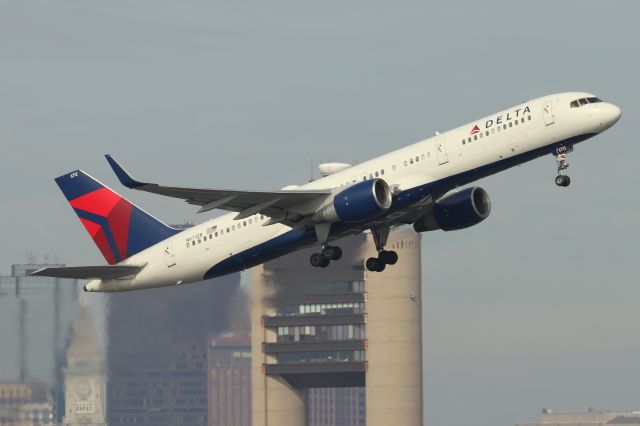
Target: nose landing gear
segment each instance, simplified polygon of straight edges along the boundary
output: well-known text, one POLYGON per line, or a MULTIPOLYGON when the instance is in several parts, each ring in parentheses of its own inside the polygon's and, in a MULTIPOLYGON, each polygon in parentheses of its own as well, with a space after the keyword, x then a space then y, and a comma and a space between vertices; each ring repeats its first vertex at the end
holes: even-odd
POLYGON ((555 149, 555 159, 557 166, 557 170, 558 174, 555 179, 555 184, 561 187, 565 187, 569 186, 571 181, 569 177, 563 173, 569 166, 567 159, 568 153, 572 152, 573 148, 569 146, 562 146, 555 149))

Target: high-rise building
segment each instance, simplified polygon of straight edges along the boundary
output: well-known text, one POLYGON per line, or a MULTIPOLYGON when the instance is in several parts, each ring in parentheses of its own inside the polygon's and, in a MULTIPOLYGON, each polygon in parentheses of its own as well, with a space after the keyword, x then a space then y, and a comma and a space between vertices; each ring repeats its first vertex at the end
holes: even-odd
POLYGON ((239 286, 239 273, 228 276, 195 284, 109 295, 106 323, 107 341, 107 419, 110 425, 147 425, 151 426, 174 425, 189 425, 206 426, 208 422, 208 408, 207 353, 209 336, 228 330, 231 301, 239 286))
POLYGON ((91 426, 106 426, 106 387, 103 352, 98 343, 87 303, 87 302, 80 303, 73 329, 71 344, 67 352, 67 366, 64 371, 65 375, 65 412, 62 424, 66 426, 80 425, 91 426))
POLYGON ((251 426, 251 339, 249 330, 236 329, 232 333, 228 333, 221 336, 211 336, 208 352, 208 390, 209 412, 209 426, 251 426))
POLYGON ((422 424, 422 367, 420 235, 406 228, 390 233, 387 248, 399 252, 399 261, 381 273, 367 271, 364 266, 367 258, 376 254, 372 236, 365 233, 340 240, 344 255, 327 268, 310 269, 308 258, 314 249, 300 251, 253 268, 251 321, 252 327, 252 406, 254 426, 281 425, 344 426, 367 425, 371 426, 397 424, 416 426, 422 424))
POLYGON ((78 292, 82 282, 75 280, 28 276, 29 273, 44 267, 63 267, 63 264, 46 264, 29 263, 12 265, 10 276, 0 276, 0 381, 20 383, 39 383, 51 395, 55 420, 59 421, 62 415, 64 396, 62 376, 65 355, 69 340, 76 309, 78 292))

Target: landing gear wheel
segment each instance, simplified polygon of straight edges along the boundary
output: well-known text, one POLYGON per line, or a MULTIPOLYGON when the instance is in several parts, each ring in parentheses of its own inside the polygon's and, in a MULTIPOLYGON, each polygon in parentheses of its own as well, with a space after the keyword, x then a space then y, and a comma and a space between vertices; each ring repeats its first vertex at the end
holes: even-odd
POLYGON ((322 255, 327 259, 332 260, 339 260, 342 256, 342 251, 340 247, 334 246, 328 246, 328 245, 324 247, 322 251, 322 255))
POLYGON ((377 258, 373 257, 371 257, 366 260, 366 266, 367 270, 374 272, 381 272, 384 268, 385 265, 377 258), (379 268, 382 266, 382 269, 379 268))
POLYGON ((555 179, 555 184, 558 186, 565 187, 569 186, 570 182, 570 178, 562 173, 570 166, 567 160, 567 154, 573 151, 573 146, 560 146, 555 149, 555 159, 557 166, 557 170, 558 174, 555 179))
POLYGON ((310 264, 314 267, 321 267, 323 268, 328 266, 330 262, 331 261, 322 255, 324 254, 318 253, 313 253, 310 257, 310 264))
POLYGON ((390 265, 394 265, 396 264, 398 260, 398 256, 397 252, 393 251, 388 251, 384 250, 379 253, 379 259, 385 264, 390 265))

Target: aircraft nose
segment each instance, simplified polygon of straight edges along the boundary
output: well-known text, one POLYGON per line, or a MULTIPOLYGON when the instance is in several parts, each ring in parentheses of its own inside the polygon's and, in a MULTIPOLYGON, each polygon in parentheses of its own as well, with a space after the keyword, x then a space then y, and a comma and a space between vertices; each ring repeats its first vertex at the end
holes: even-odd
POLYGON ((606 103, 603 107, 601 111, 601 115, 603 123, 606 127, 610 127, 616 123, 620 118, 622 114, 621 109, 617 106, 610 103, 606 103))

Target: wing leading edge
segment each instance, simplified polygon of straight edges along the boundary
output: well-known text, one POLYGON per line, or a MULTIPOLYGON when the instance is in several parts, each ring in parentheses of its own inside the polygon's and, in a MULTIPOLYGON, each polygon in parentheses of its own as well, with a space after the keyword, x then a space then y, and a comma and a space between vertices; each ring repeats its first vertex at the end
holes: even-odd
POLYGON ((143 182, 136 179, 109 155, 105 155, 106 158, 114 172, 122 184, 129 188, 184 200, 190 204, 200 206, 198 213, 216 209, 238 212, 236 219, 241 219, 259 213, 270 217, 268 224, 281 222, 293 227, 307 216, 315 212, 325 201, 330 194, 332 190, 310 190, 252 191, 164 186, 154 183, 143 182))

